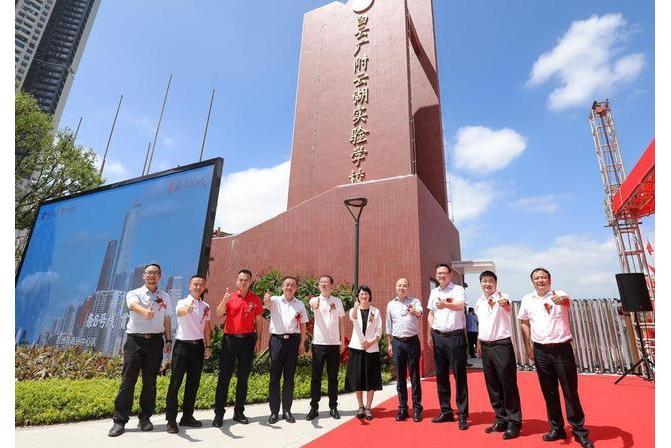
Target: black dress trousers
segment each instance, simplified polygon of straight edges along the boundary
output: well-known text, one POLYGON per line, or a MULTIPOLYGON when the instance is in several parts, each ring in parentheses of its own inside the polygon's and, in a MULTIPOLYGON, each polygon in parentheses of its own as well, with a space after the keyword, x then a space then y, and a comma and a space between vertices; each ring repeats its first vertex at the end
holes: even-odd
POLYGON ((311 400, 310 404, 311 408, 318 409, 321 396, 321 383, 324 364, 326 364, 327 370, 329 406, 330 409, 337 408, 338 400, 338 377, 340 362, 340 345, 328 345, 312 344, 312 366, 311 389, 311 400))
POLYGON ((224 415, 230 380, 234 369, 237 363, 237 380, 234 411, 235 415, 244 413, 244 405, 247 397, 248 381, 254 356, 254 349, 257 339, 256 333, 240 337, 236 335, 225 334, 222 343, 222 347, 220 355, 218 380, 215 395, 215 415, 224 415))
POLYGON ((270 410, 272 414, 279 414, 280 402, 282 406, 282 411, 290 411, 292 405, 294 390, 294 384, 300 339, 300 334, 294 334, 286 336, 272 334, 270 339, 269 346, 271 361, 269 392, 269 400, 270 410), (283 381, 281 391, 280 390, 280 382, 283 377, 283 381))
POLYGON ((143 337, 128 334, 123 350, 122 381, 115 402, 115 412, 113 418, 114 422, 124 425, 128 422, 134 395, 134 390, 140 371, 142 375, 142 389, 139 402, 140 406, 139 419, 149 419, 153 414, 155 409, 156 395, 156 380, 162 360, 164 343, 162 335, 158 334, 148 339, 143 337))
POLYGON ((517 384, 517 373, 515 353, 510 337, 502 340, 493 342, 481 341, 482 361, 485 380, 490 402, 495 413, 496 422, 505 424, 509 427, 513 425, 521 427, 522 418, 519 392, 517 384))
POLYGON ((194 343, 177 340, 176 339, 172 357, 172 372, 166 398, 166 419, 169 421, 175 421, 178 411, 178 393, 185 375, 186 379, 182 409, 183 413, 182 418, 192 417, 194 411, 196 398, 203 366, 205 346, 202 340, 194 343))
POLYGON ((458 331, 447 336, 434 331, 432 333, 433 338, 434 358, 436 369, 436 377, 439 402, 442 413, 452 414, 452 409, 450 404, 451 398, 451 388, 449 378, 449 372, 451 369, 455 377, 456 389, 456 403, 458 411, 460 417, 468 417, 468 402, 466 354, 467 350, 466 341, 466 337, 463 331, 458 331))
POLYGON ((412 397, 413 409, 421 411, 423 409, 421 404, 422 398, 421 381, 419 368, 420 354, 420 344, 418 336, 406 338, 400 338, 392 337, 392 343, 393 359, 397 374, 397 389, 399 404, 399 410, 407 411, 408 407, 407 378, 407 371, 410 370, 410 377, 412 388, 412 397))
POLYGON ((574 434, 587 436, 588 432, 584 427, 584 414, 578 394, 578 375, 572 346, 570 341, 565 343, 548 346, 534 343, 533 347, 536 367, 541 388, 546 404, 548 418, 551 429, 563 430, 564 422, 560 402, 558 386, 560 385, 563 393, 567 419, 571 426, 574 434))

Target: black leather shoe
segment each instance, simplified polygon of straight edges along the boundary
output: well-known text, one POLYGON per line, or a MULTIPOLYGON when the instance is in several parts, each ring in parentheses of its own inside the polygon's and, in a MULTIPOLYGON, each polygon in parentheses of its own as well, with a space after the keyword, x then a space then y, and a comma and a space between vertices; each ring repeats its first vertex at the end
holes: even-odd
POLYGON ((283 411, 282 415, 282 419, 286 420, 289 423, 295 423, 296 421, 293 415, 290 411, 283 411))
POLYGON ((152 431, 153 429, 153 425, 149 419, 148 418, 146 419, 140 419, 139 422, 139 426, 141 430, 141 431, 145 432, 152 431))
POLYGON ((177 424, 175 420, 170 420, 172 421, 168 421, 166 426, 167 428, 167 433, 172 434, 177 434, 179 431, 177 424))
POLYGON ((341 417, 337 409, 338 408, 331 408, 329 412, 330 416, 334 419, 340 419, 341 417))
POLYGON ((188 417, 182 417, 179 423, 179 426, 194 427, 202 427, 202 422, 197 420, 192 416, 188 417))
POLYGON ((413 416, 413 421, 416 422, 421 422, 423 418, 422 415, 422 411, 420 410, 415 410, 413 416))
POLYGON ((467 430, 469 427, 469 425, 466 417, 460 417, 458 426, 460 430, 467 430))
POLYGON ((432 418, 432 423, 455 422, 454 421, 454 415, 451 413, 442 413, 436 417, 432 418))
POLYGON ((249 423, 249 421, 246 416, 242 413, 240 413, 234 415, 233 420, 235 420, 237 422, 245 425, 249 423))
POLYGON ((409 416, 407 411, 405 410, 399 410, 395 417, 395 420, 398 421, 405 421, 408 417, 409 416))
POLYGON ((519 437, 520 431, 520 426, 516 424, 509 424, 506 430, 503 435, 503 440, 508 440, 513 439, 519 437))
POLYGON ((318 417, 319 414, 317 409, 312 407, 306 416, 306 420, 310 421, 318 417))
POLYGON ((542 436, 542 440, 545 441, 554 441, 567 438, 567 433, 563 430, 558 430, 552 429, 547 433, 542 436))
POLYGON ((576 441, 584 448, 594 448, 594 444, 589 440, 587 436, 574 434, 576 441))
POLYGON ((268 423, 270 424, 274 424, 278 422, 279 420, 279 418, 277 414, 273 413, 272 412, 268 419, 268 423))
POLYGON ((111 437, 115 437, 119 436, 124 433, 125 429, 123 424, 117 423, 115 422, 110 430, 109 429, 108 436, 111 437))
POLYGON ((504 422, 495 422, 492 426, 485 428, 484 432, 488 433, 497 432, 502 432, 506 431, 506 426, 504 422))
POLYGON ((221 427, 223 424, 223 415, 215 414, 215 416, 213 420, 212 421, 212 426, 215 427, 221 427))

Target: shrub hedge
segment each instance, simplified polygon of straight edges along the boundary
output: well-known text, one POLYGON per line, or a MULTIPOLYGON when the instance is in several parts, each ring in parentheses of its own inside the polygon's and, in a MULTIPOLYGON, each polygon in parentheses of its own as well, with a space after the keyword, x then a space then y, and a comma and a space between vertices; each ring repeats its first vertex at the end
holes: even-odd
MULTIPOLYGON (((52 378, 37 380, 15 381, 15 426, 53 424, 111 417, 114 411, 114 401, 120 382, 120 378, 109 378, 100 377, 82 379, 52 378)), ((217 373, 203 373, 197 397, 196 409, 213 409, 217 377, 217 373)), ((249 377, 248 403, 262 403, 268 401, 269 374, 255 372, 249 377)), ((311 372, 309 366, 299 366, 296 375, 294 398, 307 398, 310 394, 310 382, 311 372)), ((156 414, 165 412, 165 399, 170 376, 159 376, 157 383, 157 393, 156 414)), ((139 379, 135 391, 135 397, 132 413, 136 415, 139 411, 138 402, 141 389, 141 379, 139 379)), ((232 404, 234 400, 236 379, 234 375, 229 388, 228 403, 232 404)), ((345 366, 341 366, 339 377, 339 390, 344 391, 345 366)), ((388 383, 391 379, 391 372, 383 371, 383 383, 388 383)), ((323 376, 322 389, 325 395, 327 388, 326 375, 323 376)), ((183 392, 183 385, 180 394, 180 403, 183 392)))

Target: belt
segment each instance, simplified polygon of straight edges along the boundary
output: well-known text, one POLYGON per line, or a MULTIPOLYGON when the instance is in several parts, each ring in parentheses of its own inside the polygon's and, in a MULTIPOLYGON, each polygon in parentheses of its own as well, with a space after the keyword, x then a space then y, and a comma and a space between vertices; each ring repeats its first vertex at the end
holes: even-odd
POLYGON ((416 340, 418 340, 418 336, 416 335, 412 336, 406 337, 393 336, 393 338, 402 342, 410 342, 416 340))
POLYGON ((177 342, 190 344, 197 345, 201 344, 203 343, 203 339, 191 340, 182 340, 178 339, 177 342))
POLYGON ((224 335, 238 338, 244 338, 252 336, 256 336, 256 332, 251 332, 247 333, 227 333, 224 335))
POLYGON ((296 338, 300 336, 300 333, 290 333, 286 334, 271 334, 271 337, 287 340, 287 339, 296 338))
POLYGON ((432 329, 433 332, 442 336, 450 336, 463 335, 465 330, 461 329, 445 332, 434 329, 432 329))
POLYGON ((162 336, 164 334, 162 333, 129 333, 130 336, 141 337, 145 339, 150 339, 158 336, 162 336))
POLYGON ((534 341, 534 345, 537 345, 543 347, 549 347, 547 348, 561 346, 572 343, 572 339, 570 339, 568 340, 563 342, 555 343, 549 343, 543 344, 535 342, 534 341))
POLYGON ((486 341, 480 340, 481 345, 488 346, 492 346, 507 345, 512 344, 511 338, 510 337, 502 339, 493 341, 486 341))

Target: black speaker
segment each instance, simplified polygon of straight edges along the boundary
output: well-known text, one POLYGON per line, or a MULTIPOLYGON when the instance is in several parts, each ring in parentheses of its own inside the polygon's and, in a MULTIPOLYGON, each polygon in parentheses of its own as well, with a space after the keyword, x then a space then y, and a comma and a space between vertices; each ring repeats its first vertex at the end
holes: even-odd
POLYGON ((622 308, 624 312, 636 312, 653 311, 653 307, 650 299, 644 273, 622 273, 615 275, 620 297, 622 302, 622 308))

